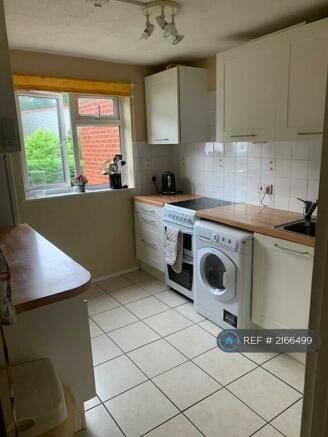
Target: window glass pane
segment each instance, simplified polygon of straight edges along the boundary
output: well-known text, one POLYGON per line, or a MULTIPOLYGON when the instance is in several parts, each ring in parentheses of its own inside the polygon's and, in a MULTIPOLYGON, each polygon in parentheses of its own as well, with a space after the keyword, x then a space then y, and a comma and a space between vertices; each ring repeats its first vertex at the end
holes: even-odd
POLYGON ((114 100, 110 98, 91 98, 80 97, 78 100, 78 115, 83 116, 100 117, 98 118, 109 116, 113 116, 115 112, 114 109, 114 100))
POLYGON ((65 183, 65 178, 59 132, 58 104, 57 99, 47 97, 37 96, 19 95, 19 102, 23 135, 27 165, 28 180, 31 188, 35 188, 52 184, 65 183))
POLYGON ((96 126, 78 126, 78 136, 81 172, 86 176, 90 184, 104 184, 109 182, 108 176, 102 175, 104 161, 108 160, 112 160, 115 155, 121 153, 120 142, 120 130, 119 126, 96 126))

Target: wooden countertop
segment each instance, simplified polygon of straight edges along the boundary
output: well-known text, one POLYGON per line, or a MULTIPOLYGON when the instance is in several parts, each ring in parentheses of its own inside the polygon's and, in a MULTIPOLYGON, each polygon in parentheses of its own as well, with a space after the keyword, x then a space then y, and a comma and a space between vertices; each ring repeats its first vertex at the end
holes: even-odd
POLYGON ((201 218, 228 225, 245 230, 262 234, 314 247, 315 239, 311 237, 289 232, 275 228, 275 226, 302 219, 304 215, 267 207, 265 208, 244 203, 219 207, 211 209, 203 210, 197 212, 197 216, 201 218))
POLYGON ((166 203, 171 203, 181 201, 189 200, 201 197, 205 197, 203 196, 188 194, 164 195, 160 194, 155 194, 157 195, 140 195, 134 196, 134 200, 137 201, 154 205, 155 206, 163 207, 166 203))
POLYGON ((33 229, 26 224, 17 226, 5 228, 0 228, 0 242, 5 245, 5 255, 9 265, 11 274, 12 293, 12 297, 17 313, 23 312, 72 297, 86 291, 91 280, 90 273, 33 229))

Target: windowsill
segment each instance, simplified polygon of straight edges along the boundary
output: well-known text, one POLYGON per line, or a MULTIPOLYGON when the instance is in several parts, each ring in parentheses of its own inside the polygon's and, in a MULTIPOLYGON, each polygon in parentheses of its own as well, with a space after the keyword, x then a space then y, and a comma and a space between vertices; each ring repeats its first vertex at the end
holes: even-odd
POLYGON ((136 189, 133 187, 118 189, 114 189, 110 188, 106 185, 103 186, 96 186, 93 188, 89 187, 88 189, 87 187, 85 192, 81 192, 77 191, 74 187, 57 189, 52 189, 46 190, 42 193, 38 192, 26 192, 25 196, 25 201, 30 201, 48 199, 60 197, 77 196, 81 196, 85 195, 88 196, 92 194, 102 193, 107 192, 115 192, 130 191, 136 189))

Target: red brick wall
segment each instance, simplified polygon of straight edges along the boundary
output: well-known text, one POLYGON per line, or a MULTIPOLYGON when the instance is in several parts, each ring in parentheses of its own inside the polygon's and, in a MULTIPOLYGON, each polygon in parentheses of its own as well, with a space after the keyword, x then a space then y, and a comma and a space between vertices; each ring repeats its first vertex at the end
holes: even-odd
MULTIPOLYGON (((79 143, 82 156, 83 166, 83 173, 87 178, 90 184, 99 184, 108 183, 108 176, 102 176, 103 162, 114 157, 115 155, 120 153, 120 132, 118 126, 100 126, 80 126, 78 129, 79 143)), ((98 104, 102 113, 107 115, 113 113, 113 103, 110 99, 104 100, 98 99, 96 103, 94 99, 83 99, 79 104, 79 114, 91 114, 98 113, 98 104)))

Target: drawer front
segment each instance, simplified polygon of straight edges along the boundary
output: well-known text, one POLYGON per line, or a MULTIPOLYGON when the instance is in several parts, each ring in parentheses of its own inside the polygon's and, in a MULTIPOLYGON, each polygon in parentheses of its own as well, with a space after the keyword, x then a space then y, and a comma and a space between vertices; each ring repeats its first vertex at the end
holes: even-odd
POLYGON ((159 218, 160 220, 162 217, 162 207, 159 207, 145 203, 136 201, 135 204, 135 211, 141 214, 146 214, 150 216, 159 218))
POLYGON ((263 245, 268 249, 277 250, 275 251, 289 253, 297 255, 297 254, 302 255, 304 254, 310 256, 308 257, 313 257, 314 253, 314 248, 309 246, 304 245, 273 237, 267 236, 263 236, 263 245))
POLYGON ((136 254, 138 259, 154 267, 163 272, 165 271, 164 264, 164 253, 163 244, 161 240, 153 239, 139 235, 136 235, 136 254))
POLYGON ((136 234, 139 234, 145 237, 158 240, 163 241, 163 227, 162 220, 156 217, 153 217, 146 214, 141 214, 137 212, 135 214, 135 230, 136 234))

